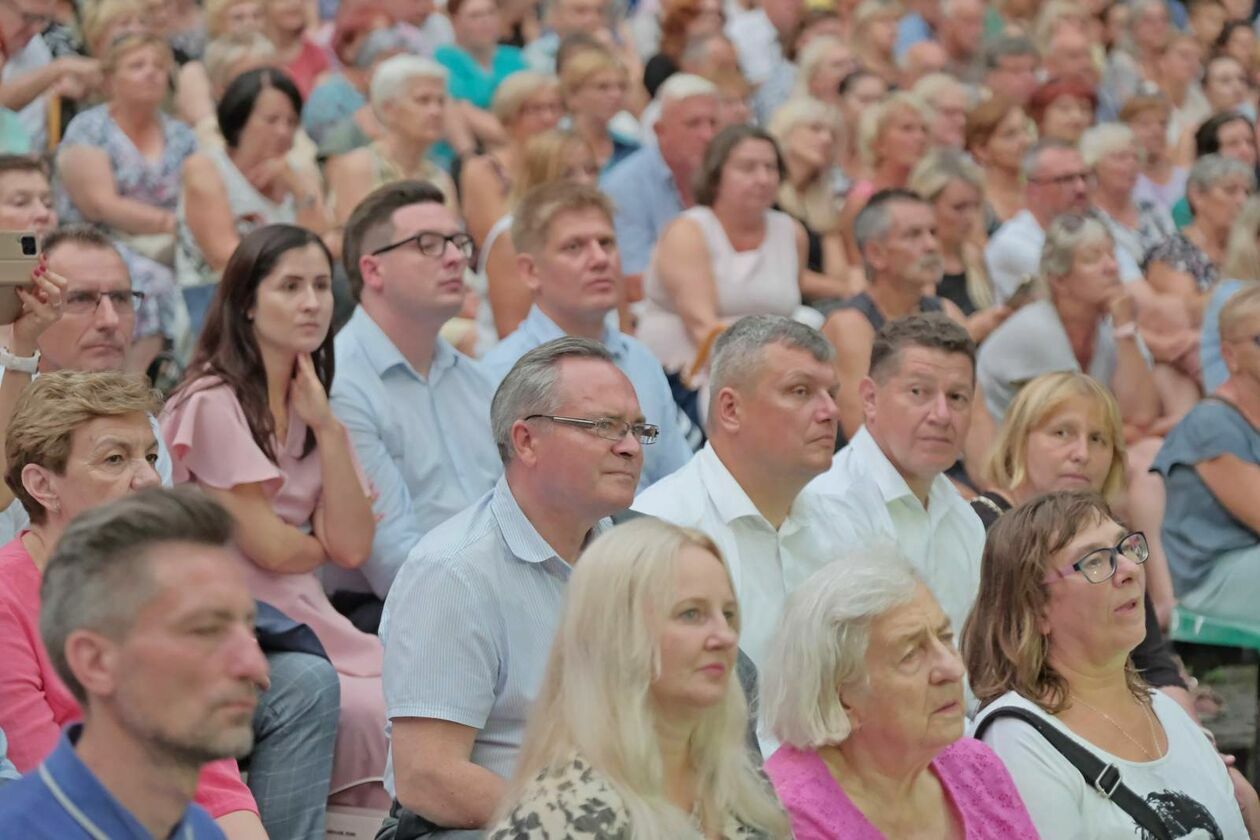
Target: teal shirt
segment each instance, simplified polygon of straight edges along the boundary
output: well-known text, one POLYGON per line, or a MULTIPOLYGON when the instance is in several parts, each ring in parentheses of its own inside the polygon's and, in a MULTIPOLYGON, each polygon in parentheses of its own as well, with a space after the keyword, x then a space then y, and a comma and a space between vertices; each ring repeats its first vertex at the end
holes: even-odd
POLYGON ((468 101, 482 109, 489 108, 494 93, 501 81, 513 73, 527 68, 527 64, 520 49, 511 46, 501 45, 496 48, 489 72, 464 49, 454 44, 439 46, 433 57, 449 71, 448 92, 454 99, 468 101))
POLYGON ((1182 197, 1173 207, 1171 212, 1174 222, 1179 230, 1190 224, 1194 219, 1194 214, 1186 198, 1182 197))

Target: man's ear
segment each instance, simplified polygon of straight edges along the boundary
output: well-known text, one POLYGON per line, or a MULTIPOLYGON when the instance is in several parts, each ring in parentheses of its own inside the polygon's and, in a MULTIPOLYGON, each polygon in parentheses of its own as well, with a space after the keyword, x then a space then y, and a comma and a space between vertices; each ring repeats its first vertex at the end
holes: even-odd
POLYGON ((22 484, 27 493, 46 510, 54 513, 60 511, 61 503, 53 479, 54 474, 48 468, 31 463, 24 466, 21 473, 22 484))
POLYGON ((864 423, 869 426, 873 425, 876 415, 876 400, 877 384, 870 376, 866 376, 858 383, 858 393, 860 398, 863 414, 864 423))
POLYGON ((118 647, 114 642, 94 631, 79 629, 69 634, 65 642, 64 654, 67 666, 89 696, 111 696, 116 692, 120 677, 118 673, 118 647))
POLYGON ((525 252, 518 252, 516 256, 517 273, 522 283, 536 296, 541 285, 537 263, 533 255, 525 252))
POLYGON ((512 451, 512 458, 519 461, 526 466, 532 467, 537 464, 538 460, 537 446, 538 438, 533 427, 523 420, 517 420, 513 425, 510 432, 510 444, 512 451))
POLYGON ((362 254, 359 259, 359 271, 363 284, 363 288, 378 292, 382 290, 384 283, 380 273, 380 257, 369 254, 362 254))
POLYGON ((713 427, 721 427, 728 433, 737 433, 742 423, 742 398, 735 388, 728 386, 723 388, 710 399, 711 407, 708 422, 713 427))

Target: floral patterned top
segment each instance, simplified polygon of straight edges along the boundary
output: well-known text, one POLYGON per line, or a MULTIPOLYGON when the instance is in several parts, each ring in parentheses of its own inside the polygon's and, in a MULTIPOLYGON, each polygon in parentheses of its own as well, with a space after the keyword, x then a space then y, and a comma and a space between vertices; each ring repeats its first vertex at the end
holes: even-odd
POLYGON ((1198 291, 1204 291, 1215 285, 1219 278, 1219 271, 1206 254, 1182 232, 1177 232, 1149 252, 1142 270, 1147 271, 1152 262, 1163 262, 1176 270, 1190 275, 1194 280, 1198 291))
MULTIPOLYGON (((560 768, 544 770, 525 791, 508 815, 486 833, 487 840, 627 840, 631 835, 628 813, 619 795, 606 778, 576 754, 572 760, 560 768)), ((764 833, 741 822, 733 816, 728 816, 721 835, 724 840, 764 840, 764 833)), ((701 840, 704 836, 698 827, 693 836, 694 840, 701 840)))

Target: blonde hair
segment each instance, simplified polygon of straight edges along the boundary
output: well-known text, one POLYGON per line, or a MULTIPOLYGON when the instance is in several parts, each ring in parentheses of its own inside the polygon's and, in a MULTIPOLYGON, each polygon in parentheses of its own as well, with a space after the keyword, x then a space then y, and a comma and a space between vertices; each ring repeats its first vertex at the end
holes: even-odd
POLYGON ((266 4, 261 0, 206 0, 204 12, 206 31, 208 36, 213 39, 224 34, 225 19, 228 11, 238 5, 251 2, 256 4, 261 8, 266 4))
MULTIPOLYGON (((778 195, 780 208, 800 219, 812 229, 824 231, 834 227, 839 217, 839 209, 828 176, 828 168, 822 167, 804 188, 798 188, 785 178, 781 180, 778 195)), ((820 122, 829 126, 836 141, 840 139, 842 120, 838 110, 822 101, 807 95, 793 97, 776 109, 767 127, 768 132, 775 139, 784 157, 788 150, 787 138, 799 125, 820 122)))
POLYGON ((262 61, 268 61, 276 55, 274 44, 262 33, 236 33, 220 35, 209 42, 204 51, 202 61, 212 86, 215 90, 224 90, 234 77, 234 71, 244 61, 252 58, 262 61))
POLYGON ((791 94, 793 98, 810 96, 809 87, 813 76, 817 68, 832 50, 841 49, 847 50, 848 46, 840 39, 829 35, 823 35, 810 40, 800 52, 797 62, 798 69, 795 86, 791 94))
MULTIPOLYGON (((919 162, 912 171, 907 182, 907 187, 929 203, 933 203, 952 181, 961 181, 973 187, 983 196, 984 192, 983 173, 970 157, 958 150, 940 148, 930 150, 919 162)), ((995 293, 987 273, 982 252, 975 243, 963 243, 962 258, 966 280, 967 294, 978 309, 986 309, 995 303, 995 293)))
POLYGON ((1226 255, 1221 268, 1222 278, 1256 281, 1260 281, 1260 249, 1257 245, 1257 238, 1260 234, 1260 197, 1252 196, 1247 199, 1238 215, 1231 226, 1227 242, 1226 255))
POLYGON ((628 75, 625 67, 617 57, 603 48, 592 47, 583 49, 569 56, 564 62, 559 74, 561 95, 567 99, 574 94, 596 74, 607 71, 615 71, 628 81, 628 75))
POLYGON ((165 40, 155 35, 147 33, 131 33, 121 37, 109 45, 101 64, 102 72, 106 77, 111 76, 117 71, 119 65, 126 56, 141 49, 150 48, 157 50, 164 60, 167 66, 168 72, 175 66, 172 50, 165 40))
POLYGON ((75 430, 87 423, 101 417, 116 417, 136 413, 153 414, 161 408, 160 397, 143 376, 113 372, 87 372, 66 370, 41 375, 32 382, 19 397, 5 438, 6 482, 34 524, 46 521, 47 511, 26 489, 21 478, 25 465, 35 464, 61 475, 67 467, 75 430))
POLYGON ((863 112, 859 120, 858 133, 859 152, 862 162, 870 166, 877 164, 879 159, 877 142, 891 118, 897 111, 910 111, 917 115, 926 125, 928 121, 927 108, 921 99, 913 93, 902 91, 891 94, 881 102, 863 112))
POLYGON ((1220 336, 1222 341, 1230 341, 1234 339, 1237 329, 1241 322, 1260 313, 1260 284, 1249 284, 1229 298, 1221 310, 1218 323, 1220 336))
POLYGON ((508 207, 515 207, 528 192, 539 185, 552 182, 563 177, 569 159, 576 150, 583 149, 595 160, 594 152, 587 141, 575 133, 553 129, 534 136, 526 142, 520 162, 519 171, 514 181, 507 202, 508 207))
POLYGON ((138 0, 98 0, 87 6, 82 27, 84 41, 90 53, 95 57, 100 58, 110 45, 100 43, 107 30, 118 18, 128 15, 135 15, 143 19, 146 10, 138 0))
POLYGON ((1106 156, 1115 152, 1136 149, 1141 163, 1144 156, 1141 148, 1137 146, 1132 129, 1124 123, 1107 122, 1087 129, 1083 134, 1079 142, 1079 150, 1086 167, 1092 169, 1106 156))
MULTIPOLYGON (((515 773, 499 813, 506 815, 540 775, 564 768, 577 752, 611 785, 625 805, 634 840, 663 840, 693 835, 691 816, 669 803, 649 687, 660 667, 660 652, 656 641, 658 617, 673 605, 676 566, 683 551, 693 548, 711 553, 729 574, 717 545, 706 535, 647 516, 616 527, 598 538, 581 556, 567 586, 567 599, 539 693, 533 705, 515 773)), ((687 745, 696 775, 699 815, 706 826, 720 825, 728 814, 776 839, 791 837, 788 821, 768 785, 753 764, 745 742, 748 710, 742 687, 732 675, 723 699, 703 713, 687 745)))
POLYGON ((559 83, 555 76, 528 70, 512 73, 496 88, 489 111, 506 127, 516 122, 528 100, 543 91, 557 88, 559 83))
POLYGON ((985 480, 998 489, 1010 493, 1022 485, 1028 478, 1027 463, 1028 441, 1032 432, 1038 429, 1070 399, 1083 398, 1091 403, 1091 412, 1100 417, 1112 448, 1112 458, 1100 492, 1110 503, 1118 500, 1126 485, 1126 454, 1123 419, 1117 402, 1109 389, 1090 376, 1077 371, 1064 371, 1040 375, 1023 386, 1010 404, 984 469, 985 480))

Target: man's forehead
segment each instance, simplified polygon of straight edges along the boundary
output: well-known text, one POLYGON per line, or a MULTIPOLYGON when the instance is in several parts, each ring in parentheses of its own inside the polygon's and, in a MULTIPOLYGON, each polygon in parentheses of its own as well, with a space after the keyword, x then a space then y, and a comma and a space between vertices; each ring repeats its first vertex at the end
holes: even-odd
POLYGON ((971 359, 962 352, 948 352, 942 349, 917 345, 910 345, 902 349, 899 354, 899 365, 894 377, 944 377, 970 380, 972 373, 971 359))
POLYGON ((47 253, 47 260, 68 282, 71 290, 81 286, 96 288, 102 286, 115 287, 120 285, 130 287, 130 277, 128 269, 120 254, 114 248, 69 242, 57 246, 51 253, 47 253))
POLYGON ((391 216, 391 220, 396 232, 402 236, 415 233, 421 230, 455 230, 459 228, 459 223, 455 216, 445 204, 430 201, 402 206, 395 210, 391 216))

